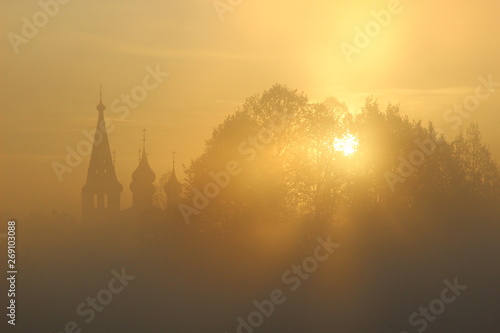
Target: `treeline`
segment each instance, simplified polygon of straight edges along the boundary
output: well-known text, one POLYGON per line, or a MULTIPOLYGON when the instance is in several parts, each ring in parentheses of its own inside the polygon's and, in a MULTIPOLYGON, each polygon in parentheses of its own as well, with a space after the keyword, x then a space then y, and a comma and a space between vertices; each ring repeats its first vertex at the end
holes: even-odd
POLYGON ((374 98, 368 98, 361 110, 355 112, 333 97, 319 103, 309 101, 305 94, 278 84, 261 94, 248 98, 244 105, 215 129, 212 136, 206 143, 204 153, 192 162, 186 172, 184 199, 180 209, 184 222, 207 230, 226 232, 254 224, 265 223, 280 224, 322 232, 348 222, 361 214, 376 215, 395 221, 419 221, 424 225, 426 220, 447 224, 466 219, 471 223, 479 218, 489 220, 498 216, 500 197, 500 175, 498 165, 482 140, 478 126, 474 123, 462 129, 452 141, 437 133, 431 121, 426 125, 400 114, 398 105, 389 104, 384 112, 374 98), (334 142, 348 135, 357 139, 357 145, 355 154, 348 155, 334 147, 334 142))

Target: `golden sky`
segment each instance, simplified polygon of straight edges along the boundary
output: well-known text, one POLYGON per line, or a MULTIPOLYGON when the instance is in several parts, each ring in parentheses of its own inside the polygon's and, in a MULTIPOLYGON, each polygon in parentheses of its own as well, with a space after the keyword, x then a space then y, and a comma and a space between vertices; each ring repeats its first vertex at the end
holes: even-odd
MULTIPOLYGON (((99 84, 103 84, 103 102, 107 107, 105 114, 117 127, 110 135, 111 150, 116 150, 117 175, 124 187, 122 207, 130 206, 130 177, 137 164, 143 128, 147 129, 147 145, 150 163, 158 177, 170 169, 172 151, 176 149, 179 162, 186 164, 200 154, 214 127, 249 96, 281 83, 305 92, 315 102, 333 94, 356 111, 368 95, 374 95, 384 107, 389 102, 399 103, 402 113, 424 121, 433 120, 451 136, 457 132, 442 118, 446 111, 472 94, 480 83, 478 77, 491 78, 500 83, 500 44, 497 34, 500 29, 499 0, 423 1, 343 1, 321 0, 310 2, 294 0, 276 2, 262 1, 228 1, 237 4, 221 20, 212 0, 120 0, 62 0, 52 17, 41 23, 37 33, 14 46, 12 34, 22 37, 26 20, 32 22, 42 8, 38 0, 1 1, 0 7, 3 41, 0 47, 1 65, 1 119, 3 127, 0 155, 2 168, 0 198, 3 209, 65 211, 79 215, 80 193, 86 177, 88 157, 59 183, 51 163, 64 160, 67 146, 74 147, 85 138, 81 131, 95 128, 99 98, 99 84), (142 84, 148 67, 170 73, 161 83, 123 119, 111 110, 112 103, 142 84), (365 29, 374 19, 373 12, 387 11, 392 6, 399 9, 371 40, 347 61, 340 47, 343 42, 355 45, 356 28, 365 29)), ((500 95, 500 86, 465 120, 478 122, 486 142, 498 158, 500 154, 498 138, 500 95)), ((49 6, 57 0, 41 0, 49 6)))

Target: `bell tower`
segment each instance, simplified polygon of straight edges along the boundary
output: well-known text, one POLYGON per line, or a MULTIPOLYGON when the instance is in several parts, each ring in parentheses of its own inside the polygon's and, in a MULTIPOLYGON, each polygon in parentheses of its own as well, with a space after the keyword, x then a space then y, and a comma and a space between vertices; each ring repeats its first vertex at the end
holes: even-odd
POLYGON ((100 94, 100 101, 97 106, 98 116, 91 156, 88 170, 86 183, 82 189, 82 220, 93 221, 97 222, 108 219, 120 211, 120 196, 123 188, 116 178, 115 167, 110 148, 104 115, 105 107, 102 102, 102 88, 100 94))

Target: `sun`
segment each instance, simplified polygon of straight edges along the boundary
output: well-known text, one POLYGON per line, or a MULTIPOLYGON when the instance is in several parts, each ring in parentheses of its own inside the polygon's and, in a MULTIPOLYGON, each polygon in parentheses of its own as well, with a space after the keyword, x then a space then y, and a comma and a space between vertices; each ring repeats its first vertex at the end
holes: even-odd
POLYGON ((346 156, 352 156, 357 150, 358 144, 359 146, 359 141, 357 137, 349 133, 347 133, 347 134, 340 138, 336 138, 335 137, 333 146, 335 151, 337 151, 341 152, 346 156))

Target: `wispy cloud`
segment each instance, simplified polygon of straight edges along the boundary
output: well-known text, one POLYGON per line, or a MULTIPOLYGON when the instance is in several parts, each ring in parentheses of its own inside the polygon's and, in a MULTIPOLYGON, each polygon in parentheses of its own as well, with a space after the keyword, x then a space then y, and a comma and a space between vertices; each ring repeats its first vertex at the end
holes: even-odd
MULTIPOLYGON (((79 43, 86 43, 93 47, 101 50, 105 49, 123 54, 131 54, 151 57, 189 59, 205 59, 210 58, 232 60, 241 60, 245 61, 260 60, 264 60, 270 57, 264 53, 242 53, 206 48, 192 48, 156 47, 136 44, 111 37, 84 32, 78 32, 72 35, 72 39, 79 40, 79 43)), ((60 39, 56 36, 53 36, 46 42, 59 43, 60 39)))

